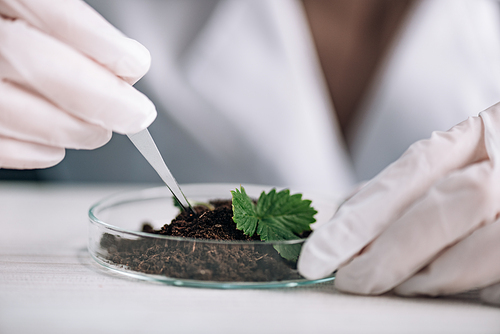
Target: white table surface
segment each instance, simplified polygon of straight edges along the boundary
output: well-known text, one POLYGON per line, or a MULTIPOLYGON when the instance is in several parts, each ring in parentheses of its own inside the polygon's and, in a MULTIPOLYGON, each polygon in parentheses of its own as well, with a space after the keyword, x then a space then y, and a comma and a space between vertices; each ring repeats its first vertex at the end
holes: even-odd
POLYGON ((99 268, 90 258, 86 250, 87 228, 87 210, 90 205, 105 196, 132 187, 128 186, 82 185, 65 185, 0 182, 0 333, 271 333, 500 333, 500 308, 483 305, 474 292, 446 298, 404 298, 388 295, 374 297, 356 296, 339 293, 331 283, 296 288, 265 290, 218 290, 177 287, 139 281, 114 275, 99 268))

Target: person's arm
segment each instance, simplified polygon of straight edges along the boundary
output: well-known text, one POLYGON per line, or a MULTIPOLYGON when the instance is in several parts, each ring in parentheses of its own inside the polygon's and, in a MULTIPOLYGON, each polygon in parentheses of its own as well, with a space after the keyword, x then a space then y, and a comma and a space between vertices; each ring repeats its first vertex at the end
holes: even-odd
POLYGON ((479 117, 472 117, 446 132, 437 132, 429 139, 414 143, 404 155, 368 183, 357 193, 343 204, 332 220, 314 232, 304 246, 298 264, 299 271, 306 277, 314 279, 326 276, 338 268, 335 284, 342 291, 360 294, 380 294, 392 290, 401 295, 443 295, 484 288, 481 295, 486 302, 500 303, 500 256, 500 103, 481 113, 479 117))

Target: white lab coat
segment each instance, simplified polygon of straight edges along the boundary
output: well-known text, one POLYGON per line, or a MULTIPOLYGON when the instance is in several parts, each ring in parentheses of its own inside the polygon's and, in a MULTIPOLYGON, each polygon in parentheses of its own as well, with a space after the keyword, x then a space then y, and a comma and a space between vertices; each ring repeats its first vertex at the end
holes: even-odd
MULTIPOLYGON (((151 51, 153 62, 150 72, 141 80, 140 87, 155 103, 161 114, 151 129, 173 173, 181 182, 226 181, 281 185, 320 192, 346 192, 357 182, 371 177, 400 156, 413 141, 428 137, 435 130, 444 130, 500 100, 500 13, 497 1, 481 0, 424 0, 414 8, 381 70, 361 111, 362 117, 349 139, 349 154, 341 135, 300 1, 290 0, 93 0, 88 2, 128 35, 140 41, 151 51)), ((135 156, 121 167, 130 170, 135 178, 145 167, 133 167, 139 156, 135 156)), ((52 172, 62 175, 70 169, 63 164, 52 172)), ((133 149, 128 147, 119 151, 122 157, 133 149)), ((73 158, 68 154, 68 167, 73 158)))

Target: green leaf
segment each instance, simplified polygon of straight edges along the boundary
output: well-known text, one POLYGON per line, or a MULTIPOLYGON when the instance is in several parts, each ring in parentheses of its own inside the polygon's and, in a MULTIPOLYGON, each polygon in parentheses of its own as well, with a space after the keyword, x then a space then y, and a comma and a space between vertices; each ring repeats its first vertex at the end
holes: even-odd
POLYGON ((272 189, 267 195, 263 191, 259 198, 256 211, 259 218, 267 223, 277 227, 280 227, 293 233, 298 234, 304 231, 309 231, 311 223, 315 222, 314 215, 318 212, 310 206, 311 202, 310 200, 302 200, 302 195, 300 194, 290 195, 290 191, 286 189, 276 193, 276 189, 272 189))
MULTIPOLYGON (((263 222, 258 226, 257 232, 261 238, 261 240, 275 241, 284 240, 288 240, 301 239, 293 233, 287 230, 274 228, 272 224, 268 224, 268 222, 263 222)), ((290 261, 295 261, 297 260, 301 250, 302 244, 292 244, 274 245, 274 247, 279 254, 284 258, 290 261)))
MULTIPOLYGON (((311 200, 303 200, 301 194, 290 195, 290 191, 287 189, 278 192, 274 188, 268 193, 262 192, 258 200, 256 206, 241 186, 239 190, 232 191, 233 197, 233 219, 237 225, 237 228, 243 231, 247 235, 251 236, 257 233, 263 241, 270 241, 299 239, 298 234, 304 231, 309 231, 311 223, 315 222, 314 215, 318 212, 310 206, 311 200)), ((285 258, 289 260, 296 260, 300 252, 300 244, 294 245, 280 245, 275 247, 280 254, 285 258)))
POLYGON ((255 206, 251 198, 246 194, 245 190, 241 185, 241 193, 237 188, 235 191, 231 191, 232 195, 233 221, 235 221, 237 225, 237 229, 242 230, 246 235, 253 236, 257 227, 258 219, 256 216, 255 206))

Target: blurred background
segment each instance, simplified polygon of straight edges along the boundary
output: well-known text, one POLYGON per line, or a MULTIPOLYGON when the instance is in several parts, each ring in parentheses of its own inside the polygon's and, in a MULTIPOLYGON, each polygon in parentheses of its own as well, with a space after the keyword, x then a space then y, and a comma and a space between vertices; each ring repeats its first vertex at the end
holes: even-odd
MULTIPOLYGON (((155 103, 159 116, 149 129, 178 183, 215 182, 233 182, 308 187, 325 191, 344 191, 358 182, 372 177, 397 158, 416 140, 429 137, 434 130, 444 130, 500 101, 500 15, 498 2, 487 0, 303 0, 87 0, 89 4, 128 36, 138 40, 150 50, 152 57, 151 71, 135 85, 155 103)), ((160 182, 159 178, 124 135, 115 134, 108 144, 94 151, 67 150, 66 157, 58 166, 41 170, 0 170, 0 180, 15 180, 77 182, 160 182)))

